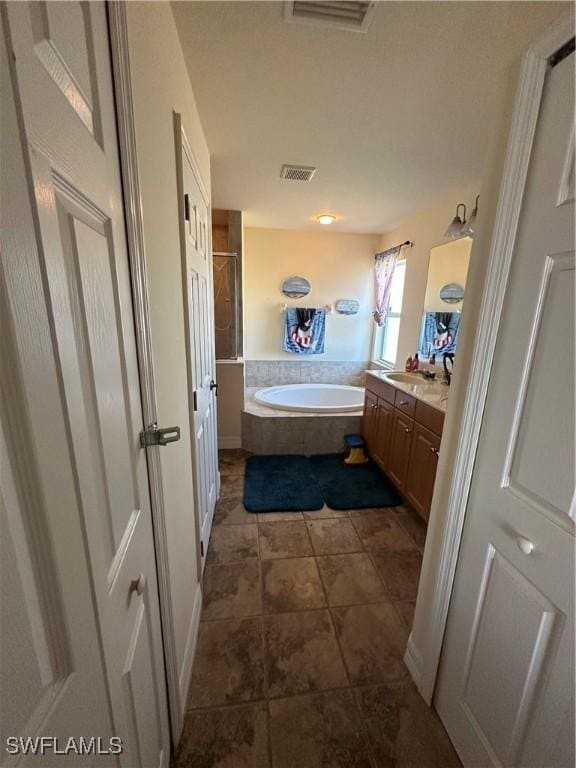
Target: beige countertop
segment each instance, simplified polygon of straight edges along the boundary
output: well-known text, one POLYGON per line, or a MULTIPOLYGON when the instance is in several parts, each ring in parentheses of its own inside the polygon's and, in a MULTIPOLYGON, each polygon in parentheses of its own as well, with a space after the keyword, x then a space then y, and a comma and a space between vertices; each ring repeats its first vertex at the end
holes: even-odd
POLYGON ((382 381, 445 413, 446 411, 449 389, 448 385, 438 380, 439 372, 436 380, 432 381, 426 379, 419 374, 415 374, 416 378, 414 383, 410 383, 394 380, 388 377, 388 373, 401 373, 382 370, 367 370, 366 374, 382 381))

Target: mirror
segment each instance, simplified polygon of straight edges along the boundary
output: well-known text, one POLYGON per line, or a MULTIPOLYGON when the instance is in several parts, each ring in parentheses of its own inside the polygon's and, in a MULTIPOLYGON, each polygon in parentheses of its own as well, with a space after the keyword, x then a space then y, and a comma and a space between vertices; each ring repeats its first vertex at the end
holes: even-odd
POLYGON ((437 362, 441 362, 442 355, 446 353, 455 353, 457 344, 461 310, 463 305, 472 241, 468 236, 436 247, 431 250, 429 264, 423 316, 418 351, 421 361, 427 361, 434 352, 437 357, 437 362))

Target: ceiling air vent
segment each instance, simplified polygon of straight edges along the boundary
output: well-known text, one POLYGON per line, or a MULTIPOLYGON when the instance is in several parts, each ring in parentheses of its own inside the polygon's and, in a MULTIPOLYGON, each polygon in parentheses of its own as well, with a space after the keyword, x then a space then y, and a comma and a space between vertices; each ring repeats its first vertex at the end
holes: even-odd
POLYGON ((307 2, 303 0, 295 0, 284 4, 286 21, 311 24, 351 31, 366 32, 372 20, 376 4, 375 2, 349 2, 342 0, 324 1, 320 0, 307 2))
POLYGON ((287 180, 293 181, 310 182, 316 171, 316 167, 311 167, 292 165, 283 165, 281 171, 280 178, 287 180))

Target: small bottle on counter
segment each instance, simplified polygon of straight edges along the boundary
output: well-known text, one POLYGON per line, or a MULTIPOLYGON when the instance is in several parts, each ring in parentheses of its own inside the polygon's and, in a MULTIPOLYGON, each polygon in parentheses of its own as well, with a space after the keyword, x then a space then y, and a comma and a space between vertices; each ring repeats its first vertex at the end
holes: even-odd
POLYGON ((413 360, 411 356, 409 356, 406 361, 405 367, 405 371, 408 372, 412 372, 413 360))
POLYGON ((419 357, 418 353, 415 353, 415 355, 412 361, 411 371, 416 372, 419 368, 419 357))

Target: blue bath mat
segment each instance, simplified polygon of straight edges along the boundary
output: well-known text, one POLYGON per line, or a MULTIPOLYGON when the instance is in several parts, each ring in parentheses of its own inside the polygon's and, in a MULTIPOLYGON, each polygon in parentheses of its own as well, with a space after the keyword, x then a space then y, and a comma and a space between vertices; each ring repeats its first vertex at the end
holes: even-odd
POLYGON ((375 507, 388 507, 401 505, 402 500, 392 485, 379 470, 373 462, 362 465, 345 465, 343 454, 311 455, 309 461, 326 504, 331 508, 336 510, 359 509, 375 507))
POLYGON ((248 458, 246 465, 244 493, 244 507, 251 512, 298 511, 319 510, 323 505, 323 499, 316 479, 313 474, 311 465, 307 457, 300 455, 256 455, 248 458))

